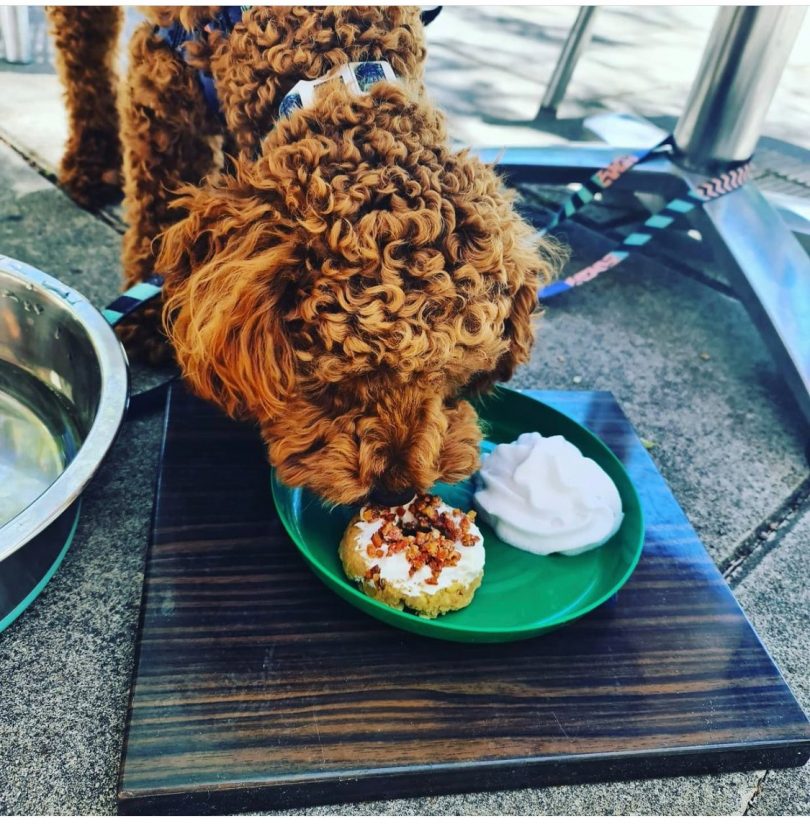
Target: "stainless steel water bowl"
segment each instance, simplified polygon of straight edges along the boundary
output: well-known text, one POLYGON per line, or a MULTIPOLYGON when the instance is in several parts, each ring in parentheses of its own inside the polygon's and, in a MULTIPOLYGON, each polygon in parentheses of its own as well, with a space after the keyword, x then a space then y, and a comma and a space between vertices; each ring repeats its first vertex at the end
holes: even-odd
POLYGON ((36 596, 58 566, 70 541, 78 516, 79 497, 114 441, 126 408, 128 389, 128 369, 122 348, 102 315, 79 293, 29 265, 0 255, 0 630, 4 629, 36 596))

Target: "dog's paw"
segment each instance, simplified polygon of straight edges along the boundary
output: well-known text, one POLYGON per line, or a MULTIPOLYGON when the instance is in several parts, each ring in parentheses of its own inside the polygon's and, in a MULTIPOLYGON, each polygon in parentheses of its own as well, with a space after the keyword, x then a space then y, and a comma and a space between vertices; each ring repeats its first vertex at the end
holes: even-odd
POLYGON ((78 204, 85 208, 94 209, 120 200, 122 196, 122 182, 120 150, 117 137, 88 134, 84 134, 80 141, 71 142, 67 147, 62 159, 59 175, 59 182, 63 190, 78 204))

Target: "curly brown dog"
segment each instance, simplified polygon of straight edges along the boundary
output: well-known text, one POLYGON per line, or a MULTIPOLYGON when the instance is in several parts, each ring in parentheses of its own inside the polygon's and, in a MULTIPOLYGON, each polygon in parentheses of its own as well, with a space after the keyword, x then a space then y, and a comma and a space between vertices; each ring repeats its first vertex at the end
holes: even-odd
MULTIPOLYGON (((463 397, 505 379, 530 356, 537 289, 550 274, 553 252, 514 211, 511 198, 492 169, 468 153, 451 151, 442 115, 426 99, 422 82, 425 45, 418 9, 397 7, 265 8, 247 10, 227 37, 216 31, 187 45, 185 59, 156 33, 156 25, 200 26, 211 8, 149 8, 131 43, 128 75, 119 102, 127 230, 123 258, 127 286, 157 271, 166 278, 163 326, 189 386, 233 416, 257 421, 273 464, 285 484, 306 486, 333 502, 352 503, 374 496, 407 496, 440 480, 456 482, 476 470, 481 434, 473 407, 463 397), (362 96, 335 85, 287 119, 279 117, 279 102, 298 80, 320 78, 349 61, 388 60, 399 82, 380 81, 362 96), (222 116, 206 108, 196 70, 213 74, 222 116)), ((62 57, 60 64, 71 112, 80 109, 78 98, 111 82, 101 66, 62 57)), ((152 308, 125 330, 125 341, 154 359, 167 354, 158 308, 152 308)), ((74 171, 82 156, 81 125, 73 117, 74 131, 63 168, 63 185, 86 203, 96 195, 93 178, 74 171)), ((95 171, 114 167, 116 123, 113 114, 101 131, 110 150, 88 166, 95 171)), ((97 10, 52 10, 59 27, 79 26, 97 10)), ((60 29, 56 42, 80 48, 60 29)))

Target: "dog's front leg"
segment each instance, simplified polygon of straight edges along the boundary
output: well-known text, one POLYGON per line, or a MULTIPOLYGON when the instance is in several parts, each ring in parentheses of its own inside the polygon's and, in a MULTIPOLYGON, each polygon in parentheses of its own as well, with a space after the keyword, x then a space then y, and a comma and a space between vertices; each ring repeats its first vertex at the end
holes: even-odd
POLYGON ((115 69, 116 47, 123 15, 119 7, 70 7, 55 6, 47 8, 49 27, 54 40, 58 73, 64 87, 68 121, 68 137, 59 172, 60 183, 67 193, 80 205, 90 208, 98 207, 120 195, 121 157, 119 139, 119 125, 116 105, 117 77, 115 69))
MULTIPOLYGON (((221 163, 221 127, 216 116, 208 111, 196 71, 181 56, 155 34, 152 24, 145 23, 134 33, 130 48, 129 72, 120 102, 125 184, 125 212, 128 225, 123 244, 124 285, 128 287, 154 274, 158 235, 183 216, 172 204, 175 190, 184 183, 198 183, 221 163)), ((171 358, 171 350, 162 330, 160 305, 153 302, 119 327, 121 336, 131 356, 154 363, 171 358)))

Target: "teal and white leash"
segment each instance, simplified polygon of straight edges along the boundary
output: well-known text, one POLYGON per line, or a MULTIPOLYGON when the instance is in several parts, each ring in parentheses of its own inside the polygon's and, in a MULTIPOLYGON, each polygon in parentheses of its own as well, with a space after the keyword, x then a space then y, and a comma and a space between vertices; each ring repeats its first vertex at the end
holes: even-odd
MULTIPOLYGON (((676 219, 744 185, 750 177, 751 166, 750 160, 729 171, 703 182, 694 190, 671 200, 661 209, 648 217, 641 226, 642 231, 632 232, 600 259, 569 276, 554 282, 540 290, 538 294, 539 299, 546 300, 593 280, 601 274, 614 268, 670 227, 676 219)), ((591 176, 581 189, 568 198, 540 233, 543 236, 590 203, 597 193, 611 185, 634 166, 648 159, 664 147, 673 144, 670 136, 640 156, 626 156, 618 158, 591 176)))
POLYGON ((662 149, 668 148, 673 145, 672 137, 668 136, 653 147, 637 155, 623 155, 613 159, 609 164, 596 172, 587 180, 560 206, 547 225, 540 230, 540 236, 544 235, 588 205, 598 195, 611 186, 621 177, 635 166, 648 160, 660 153, 662 149))

